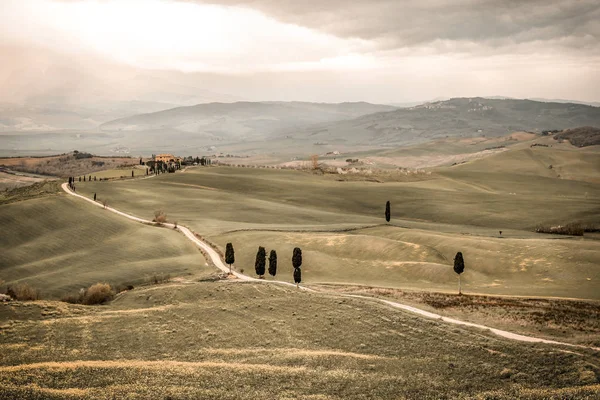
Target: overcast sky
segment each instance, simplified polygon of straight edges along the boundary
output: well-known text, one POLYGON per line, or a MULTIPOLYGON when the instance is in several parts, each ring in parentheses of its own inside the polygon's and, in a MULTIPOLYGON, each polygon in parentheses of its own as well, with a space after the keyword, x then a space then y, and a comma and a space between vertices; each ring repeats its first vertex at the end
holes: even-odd
MULTIPOLYGON (((384 103, 423 100, 441 97, 502 95, 521 98, 528 97, 564 98, 598 102, 600 90, 600 0, 426 0, 412 1, 390 0, 218 0, 209 1, 143 0, 0 0, 0 85, 5 89, 0 101, 24 101, 33 96, 43 96, 45 91, 77 90, 81 100, 88 100, 105 84, 125 81, 133 75, 160 74, 163 83, 188 86, 250 100, 365 101, 384 103)), ((120 96, 140 96, 140 89, 128 87, 120 96)))

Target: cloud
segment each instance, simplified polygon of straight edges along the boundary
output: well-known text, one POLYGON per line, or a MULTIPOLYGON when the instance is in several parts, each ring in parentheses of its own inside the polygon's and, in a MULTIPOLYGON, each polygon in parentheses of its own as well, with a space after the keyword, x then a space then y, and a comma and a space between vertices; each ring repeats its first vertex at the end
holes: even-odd
MULTIPOLYGON (((600 5, 598 0, 571 1, 567 0, 426 0, 412 1, 388 0, 0 0, 0 58, 8 61, 0 64, 0 88, 11 88, 11 98, 18 94, 23 101, 40 93, 76 92, 76 99, 90 97, 86 88, 102 88, 109 77, 117 88, 142 72, 165 73, 167 82, 232 94, 251 100, 369 101, 376 102, 407 101, 445 96, 505 95, 516 97, 566 97, 583 100, 596 100, 600 87, 600 5), (26 58, 12 55, 28 49, 26 58), (81 74, 67 73, 69 68, 81 74)), ((124 100, 139 92, 137 87, 122 91, 124 100)), ((148 88, 155 86, 154 79, 139 79, 148 88)))
POLYGON ((427 0, 413 1, 391 0, 360 0, 356 1, 338 0, 277 0, 202 0, 196 2, 238 6, 257 9, 282 21, 322 31, 341 37, 377 41, 382 48, 396 48, 424 46, 444 42, 461 43, 467 48, 469 44, 476 43, 482 46, 499 49, 526 43, 546 43, 565 48, 578 48, 600 52, 600 3, 596 0, 503 0, 427 0))

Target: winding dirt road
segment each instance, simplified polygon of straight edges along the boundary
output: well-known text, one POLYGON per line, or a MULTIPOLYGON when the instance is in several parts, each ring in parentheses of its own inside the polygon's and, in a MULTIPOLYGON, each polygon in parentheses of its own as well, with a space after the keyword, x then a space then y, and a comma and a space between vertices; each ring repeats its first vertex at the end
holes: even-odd
MULTIPOLYGON (((540 338, 522 335, 478 324, 468 322, 446 317, 411 306, 383 299, 365 296, 335 293, 335 295, 342 297, 356 298, 383 303, 392 307, 413 313, 424 317, 441 321, 452 324, 472 327, 487 330, 499 336, 513 340, 532 343, 540 343, 581 348, 590 349, 600 352, 600 348, 573 344, 540 338)), ((225 273, 229 273, 229 267, 225 265, 219 254, 208 244, 197 238, 191 230, 184 226, 165 223, 163 226, 177 230, 184 234, 192 242, 208 254, 215 266, 225 273)), ((253 278, 232 270, 231 273, 242 281, 250 281, 263 283, 276 284, 295 287, 295 284, 289 282, 268 280, 270 281, 253 278)), ((134 221, 146 224, 154 224, 153 222, 136 217, 108 206, 104 209, 134 221)), ((67 183, 63 183, 61 187, 68 194, 84 200, 98 207, 104 208, 104 206, 100 203, 71 191, 67 183)), ((311 292, 317 292, 314 290, 300 285, 300 289, 311 292)), ((322 293, 334 294, 328 292, 322 293)))

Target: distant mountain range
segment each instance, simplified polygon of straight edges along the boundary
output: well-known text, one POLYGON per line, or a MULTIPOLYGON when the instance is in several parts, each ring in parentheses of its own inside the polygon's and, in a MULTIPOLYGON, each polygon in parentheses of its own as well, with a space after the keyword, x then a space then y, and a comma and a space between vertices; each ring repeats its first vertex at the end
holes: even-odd
POLYGON ((101 131, 118 131, 131 132, 152 131, 167 129, 180 132, 187 135, 193 134, 215 139, 244 140, 260 139, 300 129, 320 123, 351 119, 373 113, 396 110, 392 106, 372 104, 363 102, 331 104, 326 103, 290 102, 237 102, 233 103, 210 103, 178 108, 119 119, 100 125, 101 131))
MULTIPOLYGON (((403 108, 361 102, 336 104, 297 102, 253 102, 209 103, 174 108, 115 119, 104 123, 94 129, 68 132, 42 133, 48 130, 43 126, 34 127, 33 132, 4 132, 0 137, 0 147, 3 153, 32 153, 40 149, 47 154, 78 149, 103 154, 120 151, 142 154, 165 151, 186 155, 210 152, 230 152, 238 154, 263 154, 271 152, 299 155, 322 151, 326 147, 333 150, 353 151, 413 144, 446 137, 500 136, 517 131, 538 132, 585 126, 600 127, 600 108, 582 104, 547 102, 528 100, 477 98, 456 98, 403 108)), ((166 104, 142 103, 128 103, 130 108, 149 109, 162 107, 166 104)), ((63 114, 59 118, 71 118, 75 122, 82 111, 71 114, 63 114)), ((51 126, 53 113, 49 110, 44 120, 51 126)), ((26 109, 20 118, 27 118, 26 109)), ((1 117, 0 125, 7 120, 1 117)), ((38 112, 44 116, 45 109, 38 112)))
POLYGON ((439 101, 397 110, 366 115, 355 119, 317 125, 303 131, 296 132, 296 137, 309 137, 315 141, 333 143, 347 143, 391 146, 421 142, 442 137, 500 136, 515 131, 525 131, 540 132, 544 130, 560 129, 583 126, 600 126, 600 108, 591 106, 571 103, 550 103, 527 100, 472 98, 457 98, 443 101, 439 101))
MULTIPOLYGON (((600 102, 589 102, 573 100, 559 99, 533 98, 519 99, 511 97, 505 96, 480 96, 484 99, 499 100, 530 100, 542 102, 567 103, 579 104, 588 105, 596 107, 600 107, 600 102)), ((418 101, 395 103, 391 103, 391 105, 400 108, 406 108, 428 103, 450 100, 450 97, 439 97, 434 99, 425 101, 418 101)))

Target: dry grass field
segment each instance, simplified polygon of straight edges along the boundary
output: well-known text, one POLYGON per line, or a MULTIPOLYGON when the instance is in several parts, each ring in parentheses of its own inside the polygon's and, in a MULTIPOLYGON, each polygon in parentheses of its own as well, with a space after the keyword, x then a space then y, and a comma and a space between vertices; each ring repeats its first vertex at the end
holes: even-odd
POLYGON ((256 283, 218 282, 176 283, 138 288, 118 296, 109 306, 91 307, 44 301, 0 305, 0 335, 0 398, 101 398, 169 398, 254 399, 258 398, 355 399, 375 398, 548 399, 593 399, 599 394, 597 353, 588 350, 525 344, 495 337, 483 331, 451 326, 434 320, 425 319, 376 303, 256 283))

